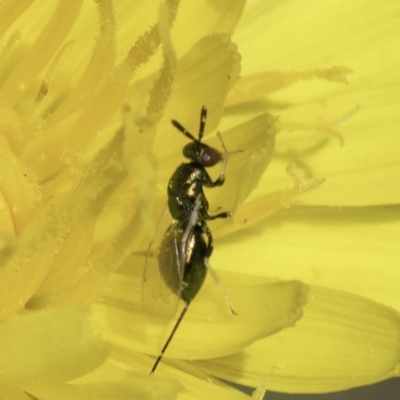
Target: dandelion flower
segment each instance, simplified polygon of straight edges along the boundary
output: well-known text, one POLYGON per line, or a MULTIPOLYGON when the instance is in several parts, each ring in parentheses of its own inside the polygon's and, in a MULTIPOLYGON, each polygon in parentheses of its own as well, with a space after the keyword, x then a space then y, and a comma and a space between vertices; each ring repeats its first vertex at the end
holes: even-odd
POLYGON ((216 378, 255 387, 264 381, 266 389, 290 392, 328 392, 375 382, 398 374, 399 300, 396 283, 398 258, 395 242, 398 224, 394 217, 399 194, 395 183, 398 170, 395 129, 395 82, 397 38, 394 7, 370 1, 370 12, 360 3, 325 6, 310 4, 248 2, 237 2, 195 4, 170 0, 163 4, 80 0, 18 3, 6 2, 0 5, 0 138, 1 186, 0 299, 1 391, 10 398, 164 398, 245 397, 216 378), (209 278, 188 312, 155 375, 148 374, 175 320, 167 324, 149 319, 142 311, 142 276, 147 245, 157 232, 157 221, 166 200, 166 183, 179 162, 185 139, 170 123, 172 117, 196 133, 199 111, 205 105, 209 111, 206 126, 207 143, 219 147, 214 132, 218 126, 228 149, 243 151, 230 157, 224 187, 206 192, 212 208, 235 209, 233 222, 212 224, 217 244, 211 261, 239 315, 231 316, 217 288, 209 278), (352 69, 352 85, 343 85, 352 69), (386 117, 371 118, 379 109, 386 117), (345 30, 356 23, 351 35, 345 30), (380 70, 372 67, 382 60, 380 70), (370 37, 382 38, 372 44, 370 37))

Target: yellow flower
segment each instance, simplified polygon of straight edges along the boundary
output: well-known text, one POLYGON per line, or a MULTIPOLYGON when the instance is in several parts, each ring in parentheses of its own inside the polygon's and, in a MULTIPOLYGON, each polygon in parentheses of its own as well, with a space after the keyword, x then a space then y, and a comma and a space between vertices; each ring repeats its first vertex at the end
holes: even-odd
MULTIPOLYGON (((390 306, 399 310, 397 233, 399 226, 395 214, 400 192, 395 183, 398 172, 395 75, 398 68, 397 5, 336 2, 323 7, 313 2, 249 2, 231 41, 231 36, 242 14, 244 1, 199 4, 169 0, 163 5, 149 1, 140 6, 130 2, 64 0, 44 4, 11 2, 0 5, 0 150, 1 154, 0 331, 0 392, 10 398, 174 398, 178 392, 182 398, 240 398, 244 396, 213 377, 251 386, 289 392, 325 392, 363 385, 398 375, 399 316, 390 306), (211 260, 239 316, 231 316, 216 286, 209 278, 188 311, 155 375, 148 374, 175 321, 150 320, 142 311, 142 276, 147 245, 156 233, 157 220, 166 200, 166 183, 181 159, 180 152, 187 140, 169 123, 172 117, 196 134, 201 106, 208 107, 206 134, 219 127, 229 150, 243 149, 230 157, 224 187, 206 192, 212 209, 236 209, 233 223, 209 223, 218 240, 211 260), (347 143, 342 149, 335 140, 343 132, 347 143), (351 86, 341 83, 352 68, 351 86)), ((215 136, 204 140, 219 148, 215 136)))

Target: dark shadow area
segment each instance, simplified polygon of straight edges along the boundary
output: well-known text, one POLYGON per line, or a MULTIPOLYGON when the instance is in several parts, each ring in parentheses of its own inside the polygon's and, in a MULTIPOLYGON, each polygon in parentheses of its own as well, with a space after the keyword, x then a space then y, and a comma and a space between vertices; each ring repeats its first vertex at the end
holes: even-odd
MULTIPOLYGON (((384 382, 340 392, 325 394, 287 394, 272 392, 267 392, 264 398, 266 400, 396 400, 400 399, 400 379, 393 378, 384 382)), ((250 395, 254 390, 253 388, 241 387, 235 386, 239 389, 250 395)))

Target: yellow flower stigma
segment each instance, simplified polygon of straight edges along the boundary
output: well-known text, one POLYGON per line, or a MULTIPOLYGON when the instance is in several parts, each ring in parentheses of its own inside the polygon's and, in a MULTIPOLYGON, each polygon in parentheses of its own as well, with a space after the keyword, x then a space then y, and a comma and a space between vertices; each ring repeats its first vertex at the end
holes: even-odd
MULTIPOLYGON (((102 0, 3 1, 0 5, 0 394, 7 399, 242 399, 249 397, 226 382, 254 388, 253 398, 262 399, 268 390, 288 393, 328 393, 370 384, 400 375, 398 4, 376 0, 322 3, 312 1, 166 1, 163 3, 102 0), (166 228, 159 222, 167 201, 167 182, 182 161, 182 148, 189 142, 170 122, 176 120, 196 136, 202 107, 208 108, 203 142, 221 150, 219 131, 229 154, 224 184, 219 188, 205 189, 211 214, 233 210, 233 218, 208 222, 216 245, 209 264, 218 272, 219 282, 238 315, 232 315, 210 273, 193 301, 154 374, 149 373, 176 322, 184 303, 168 293, 173 299, 168 316, 157 302, 164 294, 158 292, 159 282, 149 282, 144 272, 149 243, 156 242, 166 228), (157 315, 148 315, 146 305, 151 304, 157 315)), ((167 210, 160 221, 172 221, 167 210)), ((209 170, 214 181, 219 167, 209 170)))

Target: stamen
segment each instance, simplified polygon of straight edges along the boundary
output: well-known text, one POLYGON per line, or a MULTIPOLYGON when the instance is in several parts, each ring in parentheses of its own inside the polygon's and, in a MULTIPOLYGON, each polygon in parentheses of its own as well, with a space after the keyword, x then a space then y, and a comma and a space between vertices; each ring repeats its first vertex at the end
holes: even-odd
POLYGON ((344 147, 345 141, 343 134, 339 131, 339 126, 348 121, 358 112, 360 106, 355 106, 350 110, 346 112, 340 116, 328 120, 320 119, 314 122, 290 122, 279 120, 277 124, 281 134, 281 131, 291 132, 296 131, 314 131, 321 132, 332 135, 339 140, 341 147, 344 147))
POLYGON ((343 83, 347 83, 347 74, 354 72, 350 68, 343 66, 337 66, 330 68, 318 68, 302 71, 269 71, 248 76, 243 78, 235 84, 228 97, 225 105, 229 106, 254 100, 280 90, 301 80, 305 80, 320 79, 332 82, 343 83))

